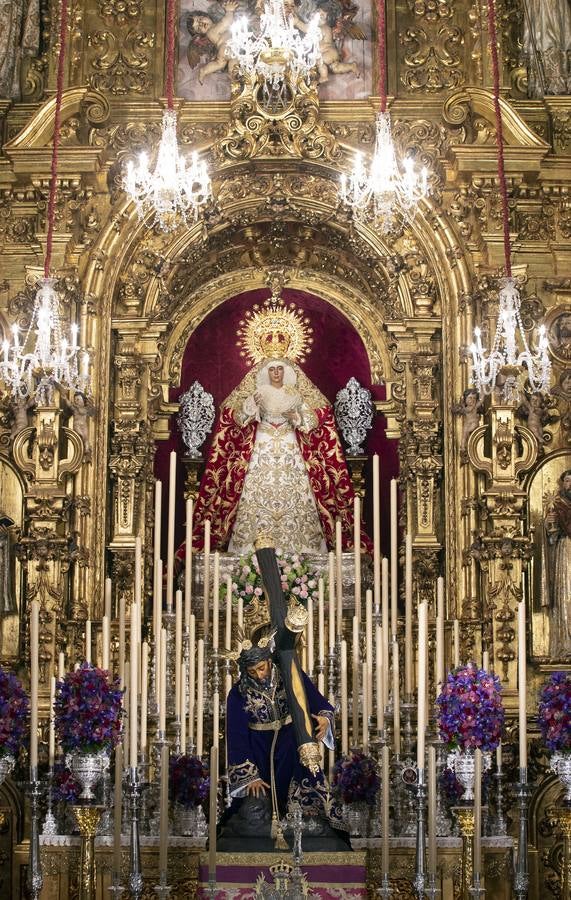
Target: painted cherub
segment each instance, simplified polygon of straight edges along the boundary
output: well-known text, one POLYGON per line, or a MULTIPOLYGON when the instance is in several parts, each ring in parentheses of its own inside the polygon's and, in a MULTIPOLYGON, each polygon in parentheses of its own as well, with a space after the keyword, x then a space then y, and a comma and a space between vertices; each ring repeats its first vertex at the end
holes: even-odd
POLYGON ((201 84, 208 75, 222 71, 229 65, 230 61, 226 53, 226 48, 231 35, 231 30, 238 3, 233 0, 228 0, 224 7, 225 11, 221 19, 217 20, 211 12, 193 11, 188 14, 186 25, 191 37, 187 53, 189 65, 193 69, 200 65, 198 73, 198 79, 201 84), (209 60, 202 65, 205 58, 209 60))
POLYGON ((464 463, 467 458, 467 445, 469 437, 479 425, 479 418, 483 408, 483 402, 479 397, 478 391, 472 387, 463 392, 461 403, 452 405, 452 413, 463 417, 463 422, 460 449, 460 457, 464 463))
MULTIPOLYGON (((336 42, 334 30, 338 24, 335 9, 319 6, 316 11, 320 32, 320 51, 321 57, 317 64, 318 74, 318 80, 320 84, 325 83, 329 80, 329 73, 338 74, 353 73, 356 77, 360 77, 360 72, 356 62, 342 61, 341 54, 336 42)), ((293 17, 294 25, 305 35, 309 30, 309 23, 302 20, 295 11, 293 17)), ((361 35, 352 35, 358 37, 361 35)))
POLYGON ((544 426, 550 419, 550 417, 545 399, 541 392, 536 391, 531 394, 529 401, 525 396, 517 413, 527 420, 527 428, 534 434, 538 441, 540 448, 543 448, 544 442, 544 426))

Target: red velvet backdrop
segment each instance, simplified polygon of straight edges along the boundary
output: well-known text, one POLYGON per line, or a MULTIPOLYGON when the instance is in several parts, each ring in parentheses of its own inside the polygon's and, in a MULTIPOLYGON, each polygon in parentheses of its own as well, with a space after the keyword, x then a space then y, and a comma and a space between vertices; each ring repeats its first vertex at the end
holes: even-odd
MULTIPOLYGON (((241 357, 236 341, 239 323, 246 310, 269 297, 269 290, 261 289, 243 293, 228 300, 215 309, 199 326, 189 340, 183 357, 181 387, 172 388, 170 398, 174 402, 196 380, 213 395, 217 408, 249 370, 249 363, 241 357)), ((302 368, 333 405, 337 393, 353 375, 363 386, 370 388, 375 399, 385 399, 385 387, 371 384, 371 375, 366 351, 362 340, 349 320, 326 301, 309 293, 286 288, 282 293, 286 301, 294 301, 307 315, 313 329, 314 347, 302 368)), ((383 416, 377 416, 365 444, 367 454, 379 453, 381 462, 382 520, 381 524, 383 553, 389 553, 389 481, 398 474, 397 444, 385 438, 386 422, 383 416)), ((179 455, 177 483, 183 485, 184 469, 181 459, 184 447, 173 415, 170 440, 158 443, 155 461, 155 475, 163 481, 163 518, 168 507, 168 460, 170 451, 174 449, 179 455)), ((177 493, 177 529, 175 548, 184 538, 184 500, 180 489, 177 493)), ((369 458, 366 476, 367 496, 370 497, 372 463, 369 458)), ((372 535, 371 518, 371 504, 367 501, 365 511, 368 532, 372 535)), ((166 519, 162 527, 163 557, 166 561, 166 519)))

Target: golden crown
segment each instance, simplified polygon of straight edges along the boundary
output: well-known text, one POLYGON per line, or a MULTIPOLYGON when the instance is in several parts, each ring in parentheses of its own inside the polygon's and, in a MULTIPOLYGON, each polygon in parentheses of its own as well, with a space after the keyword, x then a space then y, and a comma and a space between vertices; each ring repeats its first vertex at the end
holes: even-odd
POLYGON ((261 305, 256 304, 245 315, 244 319, 239 322, 237 345, 241 348, 241 355, 248 358, 255 365, 265 359, 285 358, 294 362, 303 362, 313 343, 312 330, 309 320, 293 302, 287 304, 274 291, 271 297, 261 305))

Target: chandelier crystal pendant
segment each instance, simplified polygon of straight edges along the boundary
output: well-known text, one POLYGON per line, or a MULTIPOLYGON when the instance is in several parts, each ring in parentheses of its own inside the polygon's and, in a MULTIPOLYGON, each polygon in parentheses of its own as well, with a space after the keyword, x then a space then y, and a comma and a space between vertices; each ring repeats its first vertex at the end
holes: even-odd
POLYGON ((55 220, 55 206, 58 172, 58 153, 60 140, 68 9, 68 0, 62 0, 60 18, 56 97, 50 180, 47 213, 47 229, 44 277, 40 280, 35 294, 30 320, 25 333, 21 335, 19 325, 13 324, 11 340, 4 339, 0 354, 0 375, 16 403, 30 399, 42 407, 52 402, 53 390, 56 385, 67 390, 87 392, 89 387, 89 354, 78 343, 79 329, 76 323, 70 324, 70 338, 66 337, 67 326, 63 322, 60 298, 56 289, 56 279, 50 276, 55 220))
POLYGON ((174 109, 168 109, 163 112, 162 131, 154 169, 150 169, 148 155, 142 152, 136 165, 129 160, 124 184, 124 188, 131 201, 135 204, 139 217, 143 219, 154 213, 151 225, 157 225, 162 231, 171 231, 183 222, 189 224, 197 221, 203 208, 211 196, 211 183, 206 163, 199 160, 197 152, 193 153, 190 168, 179 149, 177 137, 177 115, 174 109))
POLYGON ((489 394, 499 385, 498 376, 502 376, 502 394, 506 400, 516 393, 517 376, 521 367, 525 367, 531 390, 544 392, 548 392, 551 379, 551 363, 548 351, 548 342, 544 326, 540 326, 537 350, 530 349, 522 323, 520 310, 521 298, 513 277, 506 277, 501 280, 499 296, 499 312, 493 344, 488 353, 482 345, 481 330, 477 327, 474 332, 475 339, 470 348, 472 359, 472 379, 481 396, 489 394))
POLYGON ((483 347, 480 327, 474 329, 475 341, 469 346, 472 359, 472 380, 481 397, 496 390, 507 403, 519 400, 520 376, 525 368, 531 392, 549 392, 551 378, 551 363, 545 326, 541 325, 536 349, 531 349, 521 319, 521 297, 512 273, 508 195, 504 155, 503 124, 500 100, 500 71, 497 42, 497 30, 494 0, 488 0, 487 7, 488 28, 493 74, 493 95, 496 125, 497 155, 497 172, 501 202, 505 269, 505 276, 500 282, 498 318, 493 342, 489 352, 483 347))
POLYGON ((348 178, 344 173, 341 180, 341 199, 343 204, 351 208, 357 221, 374 222, 377 230, 386 231, 394 227, 397 210, 404 219, 413 216, 420 201, 428 192, 428 175, 425 167, 418 173, 413 158, 407 157, 403 160, 402 171, 399 166, 392 133, 389 113, 382 112, 377 115, 374 151, 369 168, 365 166, 362 154, 357 154, 352 172, 348 178))
POLYGON ((189 225, 197 222, 211 195, 211 182, 206 163, 199 160, 197 152, 193 153, 190 168, 180 150, 177 135, 177 115, 174 104, 175 28, 176 0, 167 0, 167 61, 166 84, 167 107, 163 114, 161 135, 154 167, 150 168, 149 159, 146 153, 141 153, 136 164, 129 160, 123 186, 130 200, 134 203, 140 219, 148 219, 150 227, 158 226, 163 232, 173 231, 183 223, 189 225))
POLYGON ((290 72, 294 79, 302 79, 309 83, 312 70, 321 59, 320 46, 321 31, 319 24, 319 13, 315 14, 307 24, 304 35, 296 26, 292 16, 287 14, 283 0, 266 0, 260 19, 260 26, 257 34, 252 30, 246 17, 239 18, 233 25, 230 39, 227 45, 226 54, 241 74, 248 77, 260 77, 271 90, 276 91, 285 82, 286 72, 290 72))

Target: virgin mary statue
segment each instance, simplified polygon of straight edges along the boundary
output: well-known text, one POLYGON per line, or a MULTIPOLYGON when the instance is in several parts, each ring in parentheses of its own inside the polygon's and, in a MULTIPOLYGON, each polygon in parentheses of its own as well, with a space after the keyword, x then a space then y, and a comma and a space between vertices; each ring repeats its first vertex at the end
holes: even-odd
MULTIPOLYGON (((301 311, 274 296, 260 308, 256 307, 246 316, 239 333, 242 352, 255 365, 222 405, 195 508, 193 523, 193 547, 202 550, 205 520, 211 520, 211 548, 241 553, 252 550, 255 538, 261 531, 272 536, 276 546, 287 552, 324 552, 335 544, 335 521, 341 520, 344 550, 353 547, 353 488, 335 426, 332 406, 298 366, 311 342, 311 330, 301 311)), ((361 544, 368 550, 369 539, 362 533, 361 544)))

